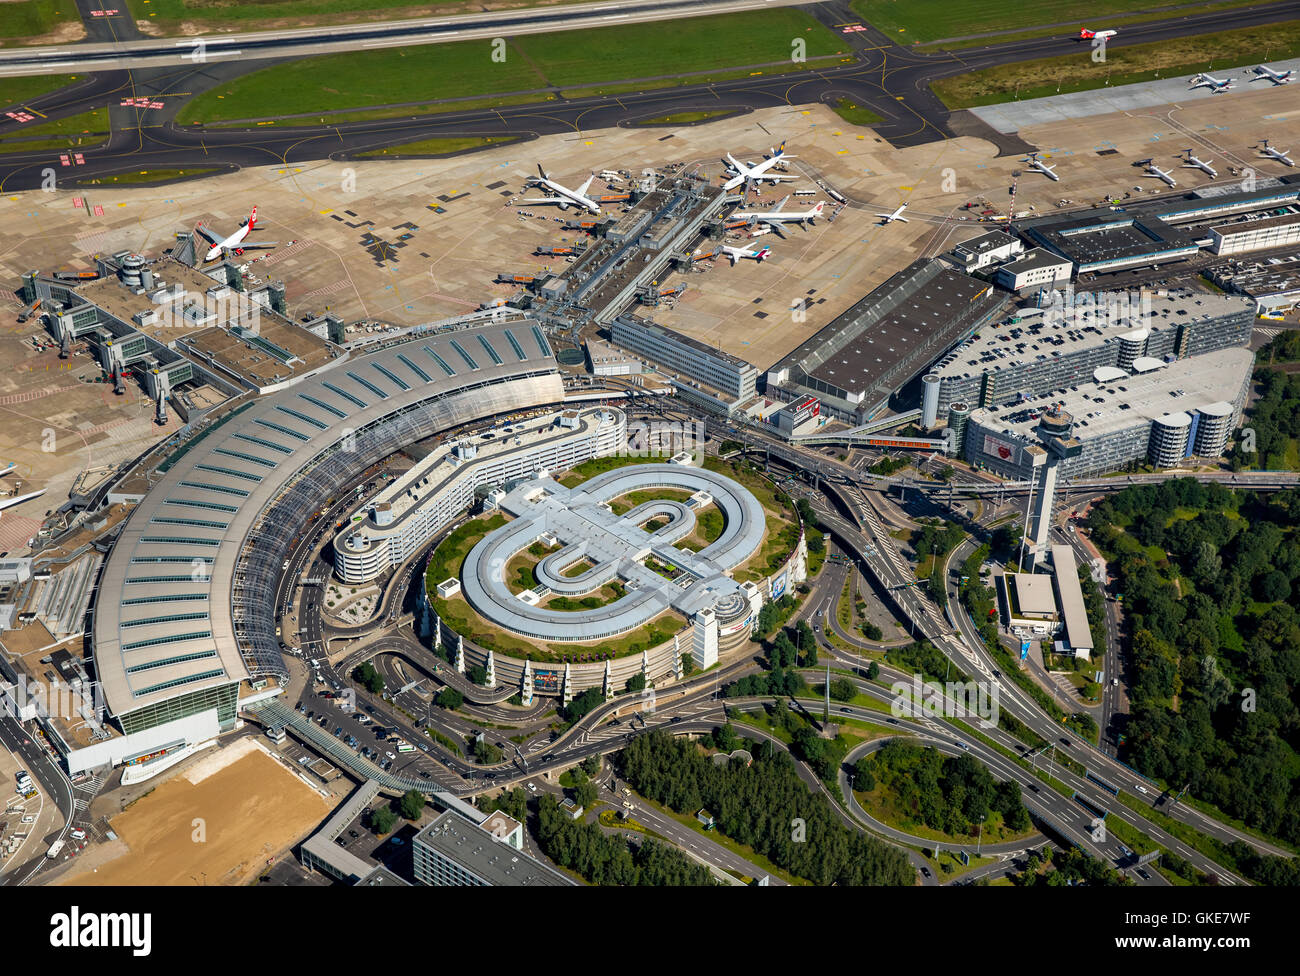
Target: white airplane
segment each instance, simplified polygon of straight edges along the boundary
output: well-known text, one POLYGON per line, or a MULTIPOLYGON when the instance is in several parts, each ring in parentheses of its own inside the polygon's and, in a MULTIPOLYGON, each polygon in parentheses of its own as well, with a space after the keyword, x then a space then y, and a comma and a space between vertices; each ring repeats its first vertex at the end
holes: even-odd
POLYGON ((1255 76, 1251 81, 1268 80, 1275 85, 1290 83, 1295 73, 1292 68, 1282 72, 1278 72, 1271 69, 1265 65, 1260 65, 1252 69, 1255 76))
POLYGON ((767 247, 752 249, 722 245, 721 251, 729 257, 733 267, 741 258, 748 258, 760 263, 771 255, 771 249, 767 247))
POLYGON ((0 511, 20 504, 45 494, 45 488, 37 491, 17 497, 0 500, 0 511))
POLYGON ((1289 156, 1289 150, 1280 150, 1270 145, 1266 138, 1259 148, 1262 155, 1263 155, 1281 162, 1290 167, 1295 165, 1293 160, 1289 156))
POLYGON ((1154 177, 1160 179, 1171 187, 1176 187, 1177 183, 1170 171, 1160 169, 1155 163, 1153 159, 1148 159, 1140 162, 1145 166, 1144 175, 1154 177))
POLYGON ((1230 78, 1218 79, 1207 73, 1200 73, 1193 77, 1189 90, 1203 87, 1210 88, 1213 93, 1221 93, 1230 90, 1235 87, 1230 78))
POLYGON ((241 255, 245 250, 273 248, 278 242, 250 242, 246 239, 255 226, 257 218, 257 208, 254 206, 249 217, 242 223, 237 231, 223 239, 219 239, 201 224, 196 227, 197 232, 212 245, 204 257, 205 262, 217 260, 231 253, 241 255))
POLYGON ((573 205, 581 206, 598 215, 601 211, 600 205, 586 196, 595 176, 591 176, 575 190, 567 188, 549 178, 540 164, 538 164, 539 177, 528 177, 527 186, 542 186, 557 195, 549 197, 526 199, 521 202, 528 204, 556 204, 562 211, 573 205))
POLYGON ((1201 170, 1207 174, 1212 178, 1217 178, 1217 172, 1212 166, 1209 161, 1203 161, 1194 156, 1191 148, 1183 150, 1186 155, 1184 168, 1196 168, 1201 170))
POLYGON ((889 224, 895 221, 909 222, 908 218, 902 216, 908 205, 904 204, 891 213, 877 213, 876 215, 881 221, 881 225, 889 224))
POLYGON ((786 211, 782 209, 791 196, 786 195, 773 211, 746 211, 733 214, 736 219, 748 221, 751 226, 760 224, 765 225, 780 236, 784 236, 779 226, 785 223, 796 223, 802 226, 806 223, 815 223, 815 219, 821 216, 825 205, 825 201, 819 201, 810 209, 803 211, 786 211))
POLYGON ((729 153, 725 156, 728 167, 736 174, 723 184, 724 191, 732 190, 749 181, 758 182, 767 181, 773 184, 784 181, 794 181, 800 179, 798 175, 772 173, 768 172, 779 163, 797 157, 786 154, 784 140, 777 149, 771 151, 764 160, 756 164, 742 163, 729 153))
POLYGON ((1091 40, 1095 39, 1104 41, 1117 35, 1118 31, 1113 29, 1095 31, 1085 28, 1080 30, 1079 39, 1091 40))
POLYGON ((1054 171, 1055 167, 1049 165, 1042 161, 1036 152, 1031 154, 1022 162, 1027 162, 1030 169, 1048 176, 1052 181, 1059 181, 1060 177, 1054 171))

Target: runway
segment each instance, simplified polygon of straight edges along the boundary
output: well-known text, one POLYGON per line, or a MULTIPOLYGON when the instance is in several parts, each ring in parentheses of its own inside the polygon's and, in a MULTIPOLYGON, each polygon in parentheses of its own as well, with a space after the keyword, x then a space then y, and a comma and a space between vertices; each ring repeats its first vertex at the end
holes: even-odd
MULTIPOLYGON (((855 60, 837 67, 608 96, 566 99, 556 91, 538 92, 538 103, 345 123, 234 127, 177 126, 173 120, 186 98, 276 61, 224 61, 98 72, 81 83, 28 102, 28 106, 55 120, 127 98, 160 98, 165 106, 159 110, 110 104, 111 135, 105 144, 82 152, 85 162, 74 173, 81 180, 141 169, 213 168, 218 170, 347 158, 356 153, 430 138, 458 136, 514 136, 522 140, 558 133, 580 133, 637 123, 657 116, 701 110, 743 112, 778 106, 836 102, 845 97, 878 113, 885 121, 872 127, 879 136, 898 148, 930 143, 961 134, 986 138, 1007 155, 1030 148, 1015 136, 999 132, 971 112, 950 112, 928 87, 935 79, 1001 64, 1074 52, 1086 53, 1073 34, 995 44, 952 52, 923 52, 901 47, 880 32, 871 28, 845 35, 855 60)), ((1129 26, 1111 42, 1112 48, 1300 17, 1300 1, 1287 1, 1244 9, 1237 8, 1129 26)), ((15 191, 42 186, 51 172, 63 178, 58 149, 0 155, 0 190, 15 191)), ((860 21, 843 0, 803 7, 831 28, 860 21)), ((13 135, 18 125, 7 118, 0 122, 0 136, 13 135)), ((117 36, 138 36, 133 26, 117 36)))

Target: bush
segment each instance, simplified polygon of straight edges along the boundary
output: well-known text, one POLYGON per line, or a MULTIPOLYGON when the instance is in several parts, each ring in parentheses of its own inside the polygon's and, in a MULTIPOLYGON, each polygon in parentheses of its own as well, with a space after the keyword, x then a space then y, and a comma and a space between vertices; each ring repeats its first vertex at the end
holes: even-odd
POLYGON ((425 797, 420 791, 412 789, 406 792, 402 797, 399 804, 399 811, 405 819, 414 821, 419 819, 425 806, 425 797))
POLYGON ((381 836, 391 831, 398 818, 390 806, 383 806, 372 811, 370 818, 370 825, 376 834, 381 836))
POLYGON ((445 687, 439 692, 435 699, 435 703, 442 708, 452 710, 460 708, 464 703, 464 696, 459 690, 449 687, 445 687))
POLYGON ((379 694, 384 690, 385 684, 383 677, 376 670, 370 662, 366 661, 354 669, 351 677, 373 694, 379 694))
POLYGON ((831 681, 829 689, 829 696, 839 701, 847 702, 853 700, 857 693, 857 689, 853 682, 845 678, 836 678, 831 681))

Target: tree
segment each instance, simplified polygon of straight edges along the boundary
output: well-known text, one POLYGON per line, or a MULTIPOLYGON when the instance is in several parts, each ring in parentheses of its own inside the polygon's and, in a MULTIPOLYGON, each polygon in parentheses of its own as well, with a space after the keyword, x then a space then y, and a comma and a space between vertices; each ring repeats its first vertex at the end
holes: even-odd
POLYGON ((872 661, 869 666, 867 672, 867 676, 869 680, 875 680, 879 677, 880 669, 878 662, 872 661))
POLYGON ((450 710, 459 709, 464 703, 464 696, 459 690, 449 687, 444 687, 435 698, 435 702, 439 707, 450 710))
POLYGON ((598 789, 595 783, 585 778, 575 787, 574 794, 574 798, 576 803, 589 811, 598 798, 598 789))
POLYGON ((487 672, 485 667, 481 665, 473 665, 467 669, 466 674, 470 681, 481 686, 486 686, 487 682, 487 672))
POLYGON ((681 655, 681 666, 683 675, 688 677, 695 672, 696 667, 693 654, 686 652, 681 655))
POLYGON ((485 739, 476 742, 474 748, 474 755, 477 763, 485 765, 492 765, 502 761, 503 755, 499 748, 485 739))
POLYGON ((873 641, 880 641, 883 637, 883 632, 880 627, 871 621, 865 621, 862 626, 863 632, 867 639, 873 641))
POLYGON ((851 701, 857 695, 857 687, 851 680, 844 678, 836 678, 831 681, 829 688, 830 697, 840 701, 851 701))
POLYGON ((413 789, 407 791, 401 798, 399 805, 399 812, 405 819, 414 821, 419 819, 425 806, 425 795, 417 790, 413 789))
POLYGON ((384 690, 385 684, 383 677, 373 666, 371 662, 367 661, 353 669, 352 678, 373 694, 379 694, 384 690))
POLYGON ((391 831, 398 817, 391 808, 391 806, 385 805, 373 810, 370 817, 370 824, 375 833, 381 836, 391 831))
POLYGON ((626 691, 633 693, 638 693, 644 690, 646 686, 646 679, 644 673, 638 671, 628 678, 625 684, 626 691))
POLYGON ((579 767, 586 776, 593 777, 599 772, 601 764, 601 758, 597 753, 586 758, 581 762, 579 767))
POLYGON ((867 756, 863 756, 854 764, 852 772, 852 785, 854 790, 860 792, 866 792, 875 788, 876 783, 871 759, 867 756))

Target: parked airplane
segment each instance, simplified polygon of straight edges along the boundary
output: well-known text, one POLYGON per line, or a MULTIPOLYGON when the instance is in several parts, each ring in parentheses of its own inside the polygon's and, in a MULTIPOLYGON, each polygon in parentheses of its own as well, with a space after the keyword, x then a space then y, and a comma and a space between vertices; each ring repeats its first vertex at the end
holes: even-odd
POLYGON ((1260 65, 1252 69, 1256 77, 1252 78, 1251 81, 1268 80, 1275 85, 1290 83, 1295 73, 1292 68, 1282 72, 1275 71, 1264 65, 1260 65))
POLYGON ((730 152, 725 156, 728 167, 735 174, 723 184, 724 191, 730 191, 749 181, 758 182, 766 181, 774 183, 785 181, 792 181, 800 179, 798 175, 770 173, 770 170, 786 160, 797 158, 786 154, 784 140, 777 149, 771 151, 764 160, 756 164, 748 164, 740 162, 730 152))
POLYGON ((722 245, 720 250, 729 257, 733 267, 741 258, 749 258, 761 262, 771 255, 771 249, 767 247, 755 249, 748 249, 726 245, 722 245))
POLYGON ((1230 78, 1218 79, 1207 73, 1198 73, 1192 80, 1189 90, 1204 87, 1210 88, 1213 93, 1221 93, 1230 90, 1235 87, 1230 78))
POLYGON ((1294 162, 1289 156, 1289 150, 1280 150, 1271 146, 1266 138, 1259 148, 1262 155, 1263 155, 1281 162, 1289 167, 1294 166, 1294 162))
POLYGON ((1209 161, 1203 161, 1194 156, 1192 148, 1183 150, 1186 156, 1185 161, 1184 168, 1196 168, 1201 170, 1213 178, 1217 178, 1217 171, 1211 166, 1209 161))
POLYGON ((1159 178, 1171 187, 1177 187, 1177 182, 1172 176, 1170 171, 1160 169, 1155 163, 1153 159, 1147 159, 1139 162, 1145 166, 1145 170, 1144 175, 1159 178))
POLYGON ((538 164, 539 177, 529 177, 526 186, 541 186, 553 192, 555 196, 540 198, 524 199, 522 203, 533 204, 555 204, 562 210, 566 210, 572 205, 583 207, 598 215, 601 211, 599 204, 586 196, 595 177, 591 176, 575 190, 567 188, 549 178, 540 164, 538 164))
POLYGON ((1023 161, 1028 163, 1030 168, 1047 176, 1054 181, 1059 181, 1060 177, 1054 171, 1055 167, 1049 165, 1042 161, 1036 152, 1031 154, 1023 161))
POLYGON ((734 218, 748 221, 751 226, 761 224, 767 226, 780 236, 784 236, 779 225, 786 223, 796 223, 802 226, 806 223, 815 223, 815 219, 821 215, 825 205, 825 201, 820 201, 808 211, 786 211, 782 209, 791 197, 788 195, 777 204, 775 211, 746 211, 733 214, 734 218))
POLYGON ((1104 41, 1117 35, 1118 31, 1113 29, 1094 31, 1085 28, 1080 30, 1079 39, 1085 39, 1089 40, 1096 39, 1104 41))
POLYGON ((904 204, 891 213, 879 213, 875 215, 881 219, 882 225, 894 222, 894 221, 909 222, 908 218, 902 216, 908 205, 904 204))
POLYGON ((217 260, 230 254, 241 255, 245 250, 274 248, 278 242, 250 242, 246 239, 255 226, 257 218, 257 208, 254 206, 249 217, 240 226, 238 230, 224 239, 220 239, 201 224, 196 227, 197 232, 212 245, 204 258, 205 262, 217 260))
POLYGON ((0 511, 20 504, 45 494, 45 488, 31 493, 11 498, 5 498, 0 501, 0 511))

